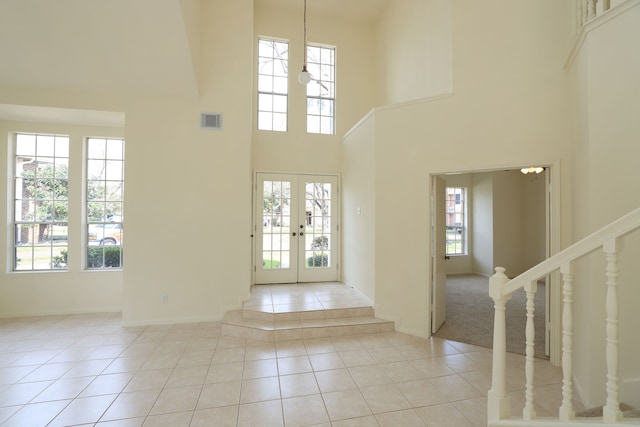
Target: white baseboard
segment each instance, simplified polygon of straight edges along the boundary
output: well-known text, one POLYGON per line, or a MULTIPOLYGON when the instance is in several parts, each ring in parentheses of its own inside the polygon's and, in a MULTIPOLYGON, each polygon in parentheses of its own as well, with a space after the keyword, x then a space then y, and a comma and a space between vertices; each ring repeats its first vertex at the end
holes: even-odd
POLYGON ((403 333, 414 336, 422 338, 429 338, 431 334, 427 334, 422 331, 411 329, 399 327, 400 328, 396 328, 397 331, 403 333))
POLYGON ((222 320, 223 315, 211 315, 209 316, 183 317, 175 318, 164 318, 147 320, 143 320, 123 321, 121 326, 129 327, 133 327, 155 325, 178 324, 196 323, 211 322, 218 322, 222 320))
POLYGON ((101 307, 99 308, 84 309, 64 310, 51 310, 28 312, 22 312, 4 313, 0 314, 0 318, 9 319, 7 318, 28 317, 51 316, 71 315, 78 314, 88 314, 111 313, 122 313, 122 307, 101 307))

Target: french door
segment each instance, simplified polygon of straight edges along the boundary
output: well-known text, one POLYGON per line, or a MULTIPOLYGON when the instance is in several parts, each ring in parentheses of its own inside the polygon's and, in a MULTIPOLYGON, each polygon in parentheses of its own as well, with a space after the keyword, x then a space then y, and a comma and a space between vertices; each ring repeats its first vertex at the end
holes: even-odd
POLYGON ((255 246, 255 280, 257 284, 333 281, 338 280, 338 217, 337 188, 338 180, 336 176, 258 173, 256 177, 255 246))

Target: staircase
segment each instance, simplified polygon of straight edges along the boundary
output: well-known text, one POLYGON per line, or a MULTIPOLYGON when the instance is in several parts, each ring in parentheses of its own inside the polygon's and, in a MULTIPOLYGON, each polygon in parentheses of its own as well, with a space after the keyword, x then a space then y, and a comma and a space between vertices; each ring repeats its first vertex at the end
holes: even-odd
POLYGON ((354 289, 342 284, 333 283, 324 285, 291 285, 287 287, 280 285, 257 285, 252 288, 251 300, 245 302, 242 309, 227 311, 222 321, 222 335, 267 342, 322 338, 351 335, 395 331, 395 322, 375 318, 374 307, 369 305, 361 298, 354 297, 354 289), (276 305, 255 303, 256 298, 264 300, 265 291, 274 292, 278 291, 291 292, 292 286, 301 298, 307 301, 312 298, 318 298, 325 301, 315 301, 311 304, 284 304, 279 307, 276 305), (341 300, 342 304, 337 304, 335 300, 341 300), (328 308, 332 306, 339 306, 339 308, 328 308))
MULTIPOLYGON (((640 425, 636 410, 623 413, 625 409, 619 400, 618 361, 619 316, 618 285, 619 255, 623 248, 623 237, 640 230, 640 207, 512 279, 508 278, 503 267, 496 267, 496 274, 490 278, 489 293, 495 304, 492 381, 492 387, 488 394, 488 426, 566 426, 583 425, 598 426, 621 425, 640 425), (606 356, 606 384, 601 385, 606 388, 606 403, 595 417, 583 417, 573 409, 573 368, 574 364, 573 345, 573 299, 574 293, 580 292, 580 283, 574 284, 577 261, 597 251, 601 251, 603 270, 602 275, 607 297, 603 302, 606 311, 604 344, 606 356), (534 340, 535 336, 534 315, 534 300, 538 280, 556 272, 560 274, 562 281, 562 364, 563 376, 562 401, 556 419, 536 419, 534 384, 534 340), (523 289, 526 294, 527 322, 526 326, 525 389, 525 402, 521 417, 511 417, 511 403, 506 391, 506 332, 505 305, 514 291, 523 289)), ((631 283, 621 283, 627 286, 631 283)))

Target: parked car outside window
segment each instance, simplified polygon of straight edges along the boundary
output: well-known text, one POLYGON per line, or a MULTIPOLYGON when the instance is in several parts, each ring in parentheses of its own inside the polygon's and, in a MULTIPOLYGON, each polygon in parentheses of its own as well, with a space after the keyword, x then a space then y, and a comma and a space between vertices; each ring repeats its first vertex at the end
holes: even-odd
POLYGON ((118 245, 122 245, 123 235, 122 223, 105 223, 103 224, 95 224, 89 225, 88 232, 88 241, 89 245, 99 245, 103 246, 118 245))

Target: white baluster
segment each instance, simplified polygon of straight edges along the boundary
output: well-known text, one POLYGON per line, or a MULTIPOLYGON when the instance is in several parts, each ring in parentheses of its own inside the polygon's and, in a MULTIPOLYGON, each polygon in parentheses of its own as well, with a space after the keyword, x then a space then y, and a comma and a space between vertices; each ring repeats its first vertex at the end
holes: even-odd
POLYGON ((603 0, 603 12, 605 12, 609 10, 611 6, 610 5, 610 0, 603 0))
POLYGON ((525 285, 526 299, 526 352, 525 370, 526 378, 525 401, 525 406, 523 410, 523 419, 528 420, 535 419, 533 381, 534 383, 534 367, 535 345, 535 329, 534 325, 535 305, 535 294, 537 290, 537 281, 533 281, 525 285))
POLYGON ((589 20, 588 15, 589 6, 588 5, 589 1, 593 1, 591 0, 583 0, 582 5, 582 25, 583 25, 589 20))
POLYGON ((622 420, 622 413, 619 406, 618 395, 618 300, 617 288, 618 284, 617 278, 618 276, 618 256, 621 246, 619 237, 606 242, 602 247, 606 255, 607 266, 606 267, 607 286, 606 303, 606 347, 607 381, 606 385, 607 391, 607 399, 606 404, 603 409, 603 418, 605 422, 611 423, 622 420))
POLYGON ((576 33, 580 33, 581 29, 582 26, 584 22, 583 19, 583 6, 584 0, 576 0, 576 33))
POLYGON ((562 389, 562 404, 559 411, 559 418, 563 421, 567 421, 575 419, 575 414, 572 404, 573 395, 572 384, 572 380, 573 370, 572 363, 573 311, 573 265, 570 261, 560 267, 563 283, 563 302, 562 325, 563 332, 562 353, 563 386, 562 389))
POLYGON ((493 358, 492 373, 492 387, 488 394, 488 420, 497 420, 510 418, 510 399, 506 394, 506 330, 505 307, 507 301, 511 299, 511 295, 502 295, 502 286, 510 280, 504 273, 505 269, 501 267, 495 267, 496 273, 489 279, 489 293, 494 302, 493 358))
POLYGON ((587 7, 588 5, 587 17, 588 22, 596 17, 596 9, 597 1, 599 0, 588 0, 587 7))

